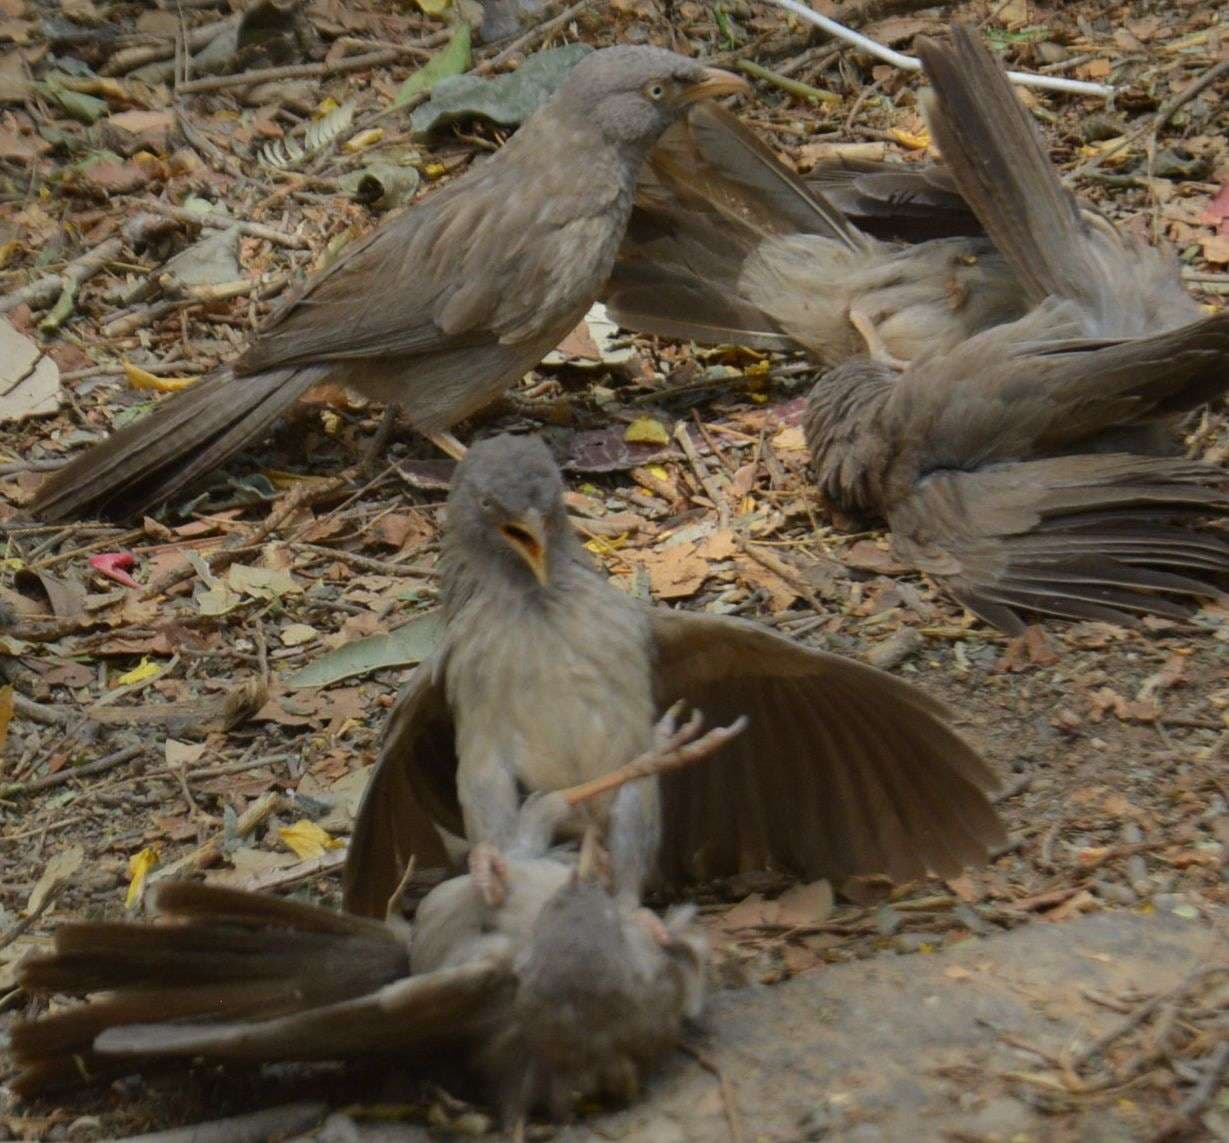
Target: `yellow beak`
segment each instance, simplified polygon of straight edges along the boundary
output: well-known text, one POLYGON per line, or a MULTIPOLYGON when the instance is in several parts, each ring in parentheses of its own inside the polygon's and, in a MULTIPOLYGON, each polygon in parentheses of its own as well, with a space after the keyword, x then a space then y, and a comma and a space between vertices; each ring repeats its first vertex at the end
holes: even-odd
POLYGON ((520 518, 503 524, 500 529, 502 536, 526 563, 539 583, 544 587, 548 585, 548 550, 544 522, 540 513, 532 508, 520 518))
POLYGON ((716 68, 705 68, 702 79, 684 88, 680 100, 681 105, 687 105, 704 100, 732 94, 746 93, 751 90, 751 85, 744 78, 731 72, 716 68))

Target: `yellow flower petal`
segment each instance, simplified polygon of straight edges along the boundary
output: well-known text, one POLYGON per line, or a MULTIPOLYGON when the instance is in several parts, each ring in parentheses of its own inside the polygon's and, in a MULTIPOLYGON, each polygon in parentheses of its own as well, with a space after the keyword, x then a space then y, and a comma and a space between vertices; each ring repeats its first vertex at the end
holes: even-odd
POLYGON ((278 833, 282 841, 299 857, 304 860, 320 857, 328 850, 342 847, 344 843, 331 837, 326 831, 317 824, 308 820, 301 820, 293 825, 279 828, 278 833))
POLYGON ((156 848, 146 847, 130 858, 127 869, 129 880, 125 903, 125 908, 132 908, 141 897, 147 876, 157 863, 160 856, 156 848))
POLYGON ((342 147, 343 151, 353 154, 372 146, 381 141, 384 136, 384 128, 370 128, 359 132, 348 140, 342 147))
POLYGON ((119 676, 115 683, 120 686, 129 686, 144 681, 157 675, 162 668, 158 662, 151 662, 148 658, 143 656, 139 665, 131 670, 119 676))
POLYGON ((133 388, 140 390, 149 390, 165 393, 179 392, 192 386, 198 381, 199 377, 159 377, 131 363, 124 361, 123 367, 133 388))
POLYGON ((888 131, 892 138, 903 147, 913 150, 925 150, 931 143, 930 133, 924 130, 918 133, 913 133, 897 128, 888 131))
POLYGON ((660 422, 651 417, 646 416, 637 418, 628 425, 624 435, 625 442, 632 443, 647 443, 665 446, 669 444, 670 438, 668 432, 660 422))

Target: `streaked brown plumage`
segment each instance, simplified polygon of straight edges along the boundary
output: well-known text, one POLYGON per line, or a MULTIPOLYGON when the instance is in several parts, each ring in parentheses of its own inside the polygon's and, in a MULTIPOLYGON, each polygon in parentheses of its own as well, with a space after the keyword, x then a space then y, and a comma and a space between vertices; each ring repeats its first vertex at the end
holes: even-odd
POLYGON ((874 328, 889 355, 907 360, 948 350, 978 331, 1022 315, 1026 299, 1011 269, 985 238, 970 234, 969 216, 942 170, 855 166, 830 168, 806 182, 783 166, 749 129, 718 107, 695 107, 661 137, 642 173, 632 218, 604 298, 613 318, 633 330, 712 343, 733 342, 775 349, 802 349, 829 366, 866 351, 867 341, 857 326, 874 328))
POLYGON ((583 58, 558 91, 496 155, 353 245, 272 318, 233 366, 162 403, 153 414, 112 434, 45 482, 31 509, 46 520, 99 512, 125 516, 160 502, 263 436, 280 415, 312 387, 324 381, 348 384, 372 400, 397 403, 421 432, 437 433, 489 403, 558 344, 582 317, 608 276, 631 206, 635 178, 648 149, 674 117, 693 101, 746 88, 743 80, 658 48, 612 47, 583 58))
POLYGON ((649 607, 610 586, 591 566, 565 515, 562 480, 544 445, 534 439, 501 437, 474 445, 456 473, 449 500, 442 587, 446 624, 441 647, 413 673, 390 716, 376 772, 358 816, 345 871, 347 909, 378 915, 411 855, 431 866, 448 860, 432 822, 472 842, 503 846, 514 825, 521 790, 555 790, 618 768, 649 745, 658 715, 681 699, 718 726, 747 715, 751 726, 707 764, 643 783, 639 841, 629 849, 628 885, 655 876, 674 883, 770 866, 837 881, 857 873, 885 873, 901 881, 982 861, 1004 833, 984 794, 994 779, 977 755, 946 726, 940 705, 898 679, 842 657, 806 648, 756 625, 736 619, 649 607))
MULTIPOLYGON (((545 799, 528 802, 507 859, 507 898, 492 909, 468 875, 434 888, 418 908, 412 930, 262 895, 189 883, 168 883, 154 892, 160 925, 77 923, 59 928, 53 953, 28 959, 21 969, 24 988, 39 993, 107 993, 87 1003, 13 1028, 12 1053, 20 1072, 10 1086, 27 1099, 183 1060, 263 1062, 360 1058, 380 1053, 428 1063, 449 1052, 481 1077, 507 1120, 514 1122, 539 1105, 562 1119, 579 1100, 603 1094, 633 1096, 643 1070, 677 1043, 683 1018, 699 1015, 706 946, 685 908, 648 923, 638 901, 602 886, 587 840, 578 865, 575 851, 548 850, 548 839, 560 807, 545 799)), ((630 802, 630 786, 615 796, 614 820, 630 802)))
POLYGON ((1117 232, 1106 222, 1081 211, 1059 182, 1033 124, 989 51, 967 29, 955 27, 950 44, 921 41, 918 48, 935 93, 929 108, 930 127, 958 187, 1016 273, 1034 308, 1025 318, 974 337, 948 354, 928 357, 900 375, 870 360, 850 362, 818 382, 809 399, 807 431, 822 489, 837 504, 886 516, 898 555, 937 577, 958 600, 992 625, 1018 633, 1028 612, 1127 623, 1140 611, 1181 618, 1189 609, 1171 596, 1214 596, 1217 589, 1191 573, 1229 571, 1229 544, 1215 535, 1180 526, 1192 517, 1229 511, 1224 472, 1211 465, 1141 452, 1154 449, 1157 427, 1223 392, 1229 381, 1229 312, 1205 318, 1184 291, 1173 258, 1117 232))

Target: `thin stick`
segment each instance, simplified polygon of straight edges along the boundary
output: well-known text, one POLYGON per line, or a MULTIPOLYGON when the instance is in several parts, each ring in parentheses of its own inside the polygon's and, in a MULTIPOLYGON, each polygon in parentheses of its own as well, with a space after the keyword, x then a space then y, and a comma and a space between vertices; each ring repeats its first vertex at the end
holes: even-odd
POLYGON ((0 313, 9 312, 25 302, 33 309, 49 306, 69 287, 75 289, 102 270, 106 263, 118 257, 123 250, 123 239, 113 236, 66 265, 62 273, 49 275, 0 298, 0 313))
POLYGON ((307 249, 311 246, 307 238, 267 226, 233 217, 220 211, 199 212, 155 201, 143 202, 140 209, 190 225, 220 229, 238 228, 242 234, 294 249, 307 249))
POLYGON ((516 54, 546 38, 563 27, 577 15, 591 4, 594 0, 578 0, 558 15, 534 27, 500 51, 488 61, 484 61, 473 68, 471 74, 484 75, 501 66, 516 54))
POLYGON ((178 94, 196 94, 287 79, 336 75, 392 63, 403 58, 403 50, 398 49, 380 51, 344 58, 333 63, 305 64, 255 70, 228 75, 204 78, 180 84, 176 90, 178 94))
MULTIPOLYGON (((768 0, 773 4, 799 16, 804 20, 870 54, 903 70, 920 71, 922 67, 919 59, 895 51, 835 21, 816 12, 797 0, 768 0)), ((1066 79, 1062 77, 1010 71, 1006 74, 1012 82, 1022 86, 1107 98, 1115 94, 1115 88, 1111 86, 1066 79)))
POLYGON ((28 782, 18 782, 0 786, 0 798, 9 798, 22 796, 57 786, 75 779, 96 775, 137 757, 147 750, 147 746, 135 746, 122 750, 91 763, 76 767, 68 768, 55 774, 28 782))
POLYGON ((24 918, 20 920, 0 936, 0 949, 7 947, 32 928, 58 897, 68 883, 69 878, 65 877, 54 882, 45 894, 34 911, 24 918))

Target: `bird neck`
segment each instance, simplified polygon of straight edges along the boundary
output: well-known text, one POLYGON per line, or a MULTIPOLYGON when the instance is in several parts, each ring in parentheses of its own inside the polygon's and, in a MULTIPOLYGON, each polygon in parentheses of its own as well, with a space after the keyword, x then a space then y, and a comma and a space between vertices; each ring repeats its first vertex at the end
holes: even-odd
POLYGON ((552 542, 548 563, 547 585, 540 584, 525 563, 510 549, 506 552, 496 548, 485 552, 482 561, 473 560, 458 544, 446 544, 442 553, 441 596, 446 622, 453 622, 472 607, 523 610, 528 607, 547 608, 597 575, 587 564, 575 538, 569 534, 552 542))

